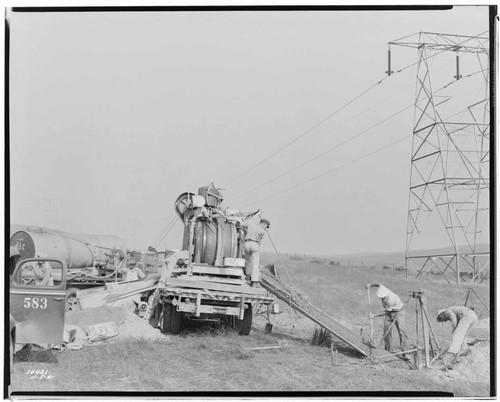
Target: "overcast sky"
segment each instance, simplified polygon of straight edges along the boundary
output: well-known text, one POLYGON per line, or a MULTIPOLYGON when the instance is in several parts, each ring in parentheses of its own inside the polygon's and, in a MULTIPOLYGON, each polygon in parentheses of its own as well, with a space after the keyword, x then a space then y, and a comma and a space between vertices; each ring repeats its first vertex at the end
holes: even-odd
MULTIPOLYGON (((182 243, 182 223, 178 221, 163 239, 174 220, 173 204, 179 194, 212 183, 223 188, 227 207, 249 211, 261 209, 271 222, 270 234, 279 251, 333 255, 369 251, 401 251, 405 249, 413 117, 416 65, 388 78, 339 112, 335 112, 386 76, 387 42, 422 31, 453 34, 488 36, 488 7, 460 7, 447 11, 297 11, 66 13, 10 13, 10 130, 11 222, 44 226, 51 222, 59 229, 77 233, 121 235, 135 247, 179 248, 182 243)), ((394 71, 417 62, 417 49, 392 47, 394 71)), ((439 69, 453 81, 455 57, 451 53, 439 69)), ((480 97, 473 87, 464 87, 461 93, 480 97)), ((474 68, 464 56, 462 73, 474 68)), ((263 248, 271 251, 271 243, 266 239, 263 248)))

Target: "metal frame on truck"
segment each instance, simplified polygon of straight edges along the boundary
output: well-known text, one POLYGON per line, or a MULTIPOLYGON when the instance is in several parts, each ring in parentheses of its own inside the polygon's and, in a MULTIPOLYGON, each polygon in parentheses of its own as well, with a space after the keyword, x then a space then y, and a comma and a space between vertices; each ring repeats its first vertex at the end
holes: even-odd
POLYGON ((155 290, 149 296, 146 310, 143 319, 149 319, 154 326, 159 326, 164 332, 177 333, 180 329, 182 319, 205 320, 223 320, 233 316, 235 326, 243 336, 250 332, 254 305, 271 305, 275 299, 263 288, 249 286, 246 281, 244 269, 245 261, 242 257, 242 246, 243 236, 241 224, 256 213, 245 213, 221 208, 222 194, 212 185, 200 188, 197 195, 190 193, 182 193, 175 202, 175 210, 184 224, 183 250, 171 253, 165 258, 161 277, 155 290))

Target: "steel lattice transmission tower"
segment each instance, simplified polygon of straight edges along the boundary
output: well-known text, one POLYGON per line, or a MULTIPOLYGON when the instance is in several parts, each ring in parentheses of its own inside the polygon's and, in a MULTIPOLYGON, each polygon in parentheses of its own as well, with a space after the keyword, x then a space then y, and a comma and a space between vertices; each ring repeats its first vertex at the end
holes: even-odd
POLYGON ((490 144, 489 85, 489 37, 453 35, 421 32, 389 43, 389 66, 387 74, 391 75, 390 56, 390 47, 395 45, 416 48, 418 52, 418 65, 416 87, 407 228, 406 257, 406 273, 414 271, 418 279, 429 273, 443 275, 447 281, 456 280, 457 284, 467 280, 480 281, 489 277, 489 148, 490 144))

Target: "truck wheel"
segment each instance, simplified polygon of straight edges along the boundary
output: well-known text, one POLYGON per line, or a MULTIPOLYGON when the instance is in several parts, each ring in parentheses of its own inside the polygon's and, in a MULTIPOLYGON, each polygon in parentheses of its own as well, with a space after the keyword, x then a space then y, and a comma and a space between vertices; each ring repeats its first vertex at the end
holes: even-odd
POLYGON ((248 303, 247 307, 248 306, 244 311, 244 316, 242 321, 238 318, 236 318, 235 322, 236 320, 235 326, 240 335, 249 335, 250 331, 251 331, 252 319, 252 305, 248 303))
POLYGON ((80 310, 80 306, 77 297, 78 288, 70 288, 66 290, 65 303, 65 310, 68 311, 80 310))
POLYGON ((176 310, 175 306, 170 303, 164 302, 163 305, 163 317, 161 326, 162 332, 167 333, 176 334, 180 331, 181 321, 181 314, 176 310))

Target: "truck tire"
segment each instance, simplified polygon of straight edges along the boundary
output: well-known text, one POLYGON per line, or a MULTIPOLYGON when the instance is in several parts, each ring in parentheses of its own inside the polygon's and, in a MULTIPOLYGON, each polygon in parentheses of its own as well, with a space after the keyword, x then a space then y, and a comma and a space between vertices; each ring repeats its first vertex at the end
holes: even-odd
POLYGON ((238 318, 236 318, 235 322, 236 320, 235 326, 240 335, 249 335, 250 331, 251 331, 252 319, 252 305, 248 303, 247 307, 248 306, 244 311, 244 316, 242 321, 238 318))
POLYGON ((176 310, 175 306, 170 303, 164 302, 163 305, 163 317, 161 326, 162 332, 167 333, 175 334, 179 333, 181 325, 181 318, 182 318, 181 314, 176 310))

